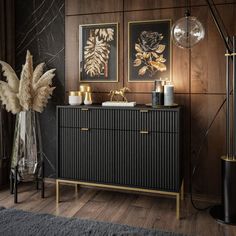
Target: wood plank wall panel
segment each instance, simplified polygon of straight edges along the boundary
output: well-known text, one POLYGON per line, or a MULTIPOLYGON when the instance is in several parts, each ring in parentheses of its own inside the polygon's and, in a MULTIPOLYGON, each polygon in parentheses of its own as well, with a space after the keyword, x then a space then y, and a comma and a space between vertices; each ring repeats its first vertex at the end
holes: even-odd
MULTIPOLYGON (((223 41, 220 36, 214 23, 210 13, 207 7, 192 7, 192 14, 198 16, 199 20, 202 22, 205 27, 206 32, 205 39, 201 43, 197 45, 192 49, 191 60, 191 91, 194 93, 225 93, 225 49, 223 41)), ((235 34, 235 4, 228 4, 219 6, 217 8, 230 35, 235 34)))
POLYGON ((185 6, 186 2, 186 0, 157 0, 159 1, 153 0, 125 0, 124 3, 124 9, 125 11, 136 10, 152 9, 156 8, 157 9, 166 8, 170 8, 181 7, 185 6))
MULTIPOLYGON (((125 0, 124 3, 124 9, 125 11, 151 9, 159 9, 168 8, 185 7, 186 3, 186 0, 125 0)), ((204 0, 190 0, 192 6, 206 5, 206 1, 204 0)), ((233 3, 236 1, 234 0, 214 0, 214 3, 217 4, 233 3)))
POLYGON ((191 153, 192 159, 194 164, 199 164, 199 168, 196 172, 194 179, 194 188, 195 192, 202 193, 203 189, 205 194, 210 195, 220 192, 221 175, 220 174, 220 158, 225 152, 225 109, 222 109, 216 119, 203 146, 199 156, 198 157, 198 152, 203 140, 205 132, 218 109, 220 104, 222 103, 225 97, 224 95, 211 95, 195 94, 191 96, 191 153))
POLYGON ((123 0, 67 0, 66 3, 65 8, 66 6, 66 15, 71 15, 86 14, 101 13, 108 12, 112 12, 123 11, 123 0))
MULTIPOLYGON (((199 163, 194 180, 194 193, 206 195, 220 195, 220 168, 219 159, 221 155, 225 153, 225 109, 221 111, 204 143, 203 147, 198 160, 196 160, 196 154, 202 141, 207 128, 225 96, 225 78, 224 47, 213 22, 204 0, 196 1, 192 0, 192 11, 202 22, 206 30, 206 38, 198 45, 191 50, 184 50, 173 45, 173 78, 175 85, 175 101, 184 106, 184 162, 186 188, 188 188, 190 168, 190 162, 192 159, 193 164, 199 163)), ((78 89, 78 42, 76 39, 78 25, 85 23, 95 23, 112 21, 116 21, 120 23, 120 83, 98 84, 91 84, 95 92, 93 95, 95 102, 101 102, 108 99, 108 91, 113 88, 118 88, 125 85, 131 88, 132 92, 127 94, 129 100, 137 101, 137 103, 151 103, 151 95, 152 83, 128 83, 127 78, 127 57, 128 21, 139 20, 148 20, 169 18, 174 21, 184 15, 185 7, 184 9, 185 0, 115 0, 96 1, 94 0, 67 0, 66 11, 66 90, 74 89, 78 89)), ((214 0, 227 27, 231 33, 236 32, 235 12, 236 14, 236 0, 214 0)))
MULTIPOLYGON (((122 78, 123 76, 123 33, 123 13, 108 13, 104 14, 97 14, 87 15, 79 16, 81 15, 71 16, 67 17, 66 22, 66 55, 66 91, 75 90, 79 88, 79 52, 79 25, 84 24, 102 23, 117 22, 119 23, 118 38, 119 36, 119 62, 118 60, 119 68, 119 77, 122 78)), ((103 91, 107 92, 118 87, 122 87, 123 82, 120 78, 119 83, 113 83, 115 82, 109 83, 90 83, 94 91, 98 92, 103 91)))
MULTIPOLYGON (((124 32, 125 38, 124 49, 125 53, 124 62, 124 80, 125 86, 130 87, 131 91, 140 92, 148 92, 152 91, 153 87, 153 82, 128 82, 128 43, 127 39, 128 35, 128 22, 133 21, 151 20, 166 19, 172 19, 173 22, 178 19, 184 15, 184 8, 178 8, 176 9, 172 8, 170 9, 157 10, 139 11, 135 11, 130 14, 129 12, 125 12, 124 19, 124 32)), ((173 78, 175 85, 175 92, 180 93, 189 93, 189 81, 188 77, 189 65, 189 54, 188 50, 182 50, 175 46, 172 47, 173 59, 172 67, 173 73, 173 78)))

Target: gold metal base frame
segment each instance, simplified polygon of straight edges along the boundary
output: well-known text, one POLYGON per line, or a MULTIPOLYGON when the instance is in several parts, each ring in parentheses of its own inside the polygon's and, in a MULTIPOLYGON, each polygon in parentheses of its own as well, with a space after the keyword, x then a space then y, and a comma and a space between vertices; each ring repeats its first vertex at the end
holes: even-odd
POLYGON ((184 200, 184 181, 182 181, 181 189, 180 192, 172 192, 156 190, 148 189, 137 188, 121 186, 112 185, 95 183, 86 182, 78 181, 67 180, 61 179, 56 179, 56 203, 58 204, 60 201, 60 184, 71 184, 75 185, 75 193, 79 192, 78 191, 78 185, 90 186, 94 187, 109 188, 107 189, 123 190, 139 192, 147 193, 160 194, 172 196, 175 196, 176 198, 176 217, 179 221, 180 217, 180 200, 184 200))

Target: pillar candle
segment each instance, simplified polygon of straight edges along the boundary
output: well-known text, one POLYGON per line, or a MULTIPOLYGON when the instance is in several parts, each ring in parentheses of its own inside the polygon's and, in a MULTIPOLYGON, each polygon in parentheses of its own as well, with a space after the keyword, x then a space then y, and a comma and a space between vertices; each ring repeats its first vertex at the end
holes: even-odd
POLYGON ((167 84, 165 85, 164 86, 164 104, 165 106, 169 106, 173 105, 174 101, 174 88, 173 84, 167 84))

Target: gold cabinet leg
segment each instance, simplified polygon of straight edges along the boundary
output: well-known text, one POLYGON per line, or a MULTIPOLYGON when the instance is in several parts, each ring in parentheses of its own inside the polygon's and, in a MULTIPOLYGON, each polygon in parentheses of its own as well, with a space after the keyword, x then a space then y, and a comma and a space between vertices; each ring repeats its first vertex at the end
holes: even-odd
POLYGON ((76 183, 75 184, 75 194, 79 193, 78 192, 79 185, 76 183))
POLYGON ((181 188, 181 200, 184 200, 184 180, 183 180, 181 188))
POLYGON ((180 217, 180 195, 179 192, 176 196, 176 219, 178 219, 179 221, 180 217))
POLYGON ((60 200, 60 184, 59 180, 56 180, 56 203, 58 204, 60 200))

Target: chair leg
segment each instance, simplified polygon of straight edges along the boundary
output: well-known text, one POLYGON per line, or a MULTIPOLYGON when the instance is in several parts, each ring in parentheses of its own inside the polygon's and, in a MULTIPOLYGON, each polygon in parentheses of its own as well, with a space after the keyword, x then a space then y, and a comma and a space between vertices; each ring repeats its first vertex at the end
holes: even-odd
POLYGON ((15 169, 14 178, 14 203, 16 204, 18 202, 17 189, 17 181, 18 183, 17 178, 18 168, 16 165, 15 169))
POLYGON ((14 188, 13 190, 14 186, 14 179, 12 171, 10 171, 10 194, 13 194, 14 192, 14 188))
POLYGON ((43 190, 45 190, 44 181, 44 162, 42 162, 42 169, 41 184, 41 198, 42 198, 46 197, 43 195, 45 195, 45 191, 43 190))

